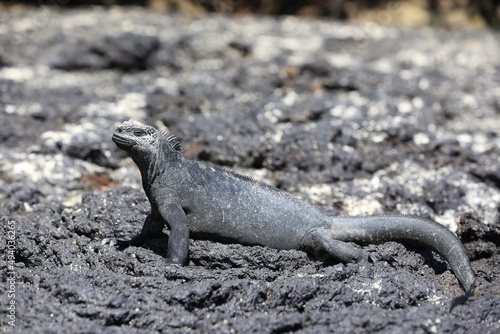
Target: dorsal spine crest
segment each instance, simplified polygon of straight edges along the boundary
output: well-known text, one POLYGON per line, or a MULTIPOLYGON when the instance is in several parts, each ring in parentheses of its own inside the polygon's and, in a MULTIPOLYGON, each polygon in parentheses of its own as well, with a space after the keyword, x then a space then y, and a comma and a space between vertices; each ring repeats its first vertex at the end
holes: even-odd
POLYGON ((182 149, 180 142, 175 135, 172 135, 169 131, 165 131, 160 133, 162 138, 164 138, 172 149, 178 152, 180 152, 182 149))

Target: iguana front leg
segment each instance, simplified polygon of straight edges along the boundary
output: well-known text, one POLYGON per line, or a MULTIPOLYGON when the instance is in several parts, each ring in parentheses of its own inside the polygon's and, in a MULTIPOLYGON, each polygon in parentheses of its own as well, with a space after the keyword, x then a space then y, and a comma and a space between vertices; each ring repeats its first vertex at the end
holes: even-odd
POLYGON ((141 246, 147 240, 152 237, 158 236, 161 234, 162 230, 165 225, 165 221, 158 211, 153 208, 151 212, 146 218, 143 227, 140 233, 134 237, 128 240, 123 240, 112 238, 107 238, 103 239, 101 243, 104 245, 107 244, 124 248, 131 246, 141 246))
POLYGON ((168 244, 166 261, 167 263, 183 265, 187 263, 189 251, 189 233, 186 214, 180 205, 176 203, 167 203, 169 204, 160 205, 158 209, 161 215, 169 227, 170 231, 168 244))

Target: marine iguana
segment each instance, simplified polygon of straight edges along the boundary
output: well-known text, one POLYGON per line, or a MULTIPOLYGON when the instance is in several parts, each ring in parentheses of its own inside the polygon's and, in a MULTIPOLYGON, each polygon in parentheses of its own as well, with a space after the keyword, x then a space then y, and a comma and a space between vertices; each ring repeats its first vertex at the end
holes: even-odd
POLYGON ((170 230, 166 260, 170 264, 185 265, 188 259, 189 237, 252 245, 259 245, 279 249, 297 249, 312 253, 324 253, 344 263, 369 259, 367 253, 352 243, 365 244, 393 241, 418 244, 431 248, 447 260, 466 293, 458 302, 462 302, 473 293, 475 286, 475 277, 464 249, 458 238, 448 229, 432 220, 423 217, 404 215, 382 215, 349 217, 327 216, 287 192, 211 163, 189 160, 183 157, 179 140, 168 131, 159 131, 152 127, 131 120, 119 125, 112 136, 114 143, 121 149, 127 151, 140 170, 143 187, 151 205, 151 212, 147 217, 141 232, 130 240, 105 239, 101 242, 124 247, 141 245, 150 237, 159 235, 166 224, 170 230))

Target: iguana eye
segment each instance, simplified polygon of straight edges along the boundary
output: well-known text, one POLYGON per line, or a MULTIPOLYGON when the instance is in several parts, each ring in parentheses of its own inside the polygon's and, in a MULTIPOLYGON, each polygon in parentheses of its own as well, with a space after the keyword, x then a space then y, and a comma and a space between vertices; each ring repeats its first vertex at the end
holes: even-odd
POLYGON ((133 133, 135 136, 140 137, 145 135, 145 132, 142 130, 134 130, 133 133))

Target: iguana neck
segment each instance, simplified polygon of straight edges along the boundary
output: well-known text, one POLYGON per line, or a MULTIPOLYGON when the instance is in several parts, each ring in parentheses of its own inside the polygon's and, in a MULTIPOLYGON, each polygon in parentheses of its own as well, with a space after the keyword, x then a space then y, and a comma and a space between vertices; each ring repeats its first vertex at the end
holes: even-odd
POLYGON ((162 175, 167 172, 168 168, 180 159, 182 159, 182 155, 177 152, 169 150, 165 145, 159 145, 158 151, 154 154, 131 154, 132 158, 138 167, 141 173, 143 188, 148 193, 151 185, 153 184, 157 177, 162 175))

